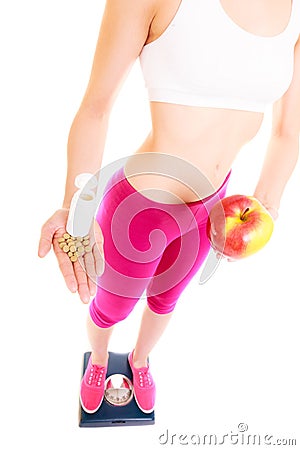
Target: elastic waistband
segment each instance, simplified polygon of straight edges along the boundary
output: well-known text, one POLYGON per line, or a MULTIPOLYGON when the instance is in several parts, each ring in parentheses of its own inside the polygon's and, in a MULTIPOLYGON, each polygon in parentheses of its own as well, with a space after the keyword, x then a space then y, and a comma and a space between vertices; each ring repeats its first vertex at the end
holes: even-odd
MULTIPOLYGON (((197 207, 202 204, 210 203, 211 199, 215 201, 218 196, 222 197, 227 188, 228 182, 229 182, 232 170, 230 170, 221 186, 214 192, 208 196, 198 200, 190 202, 184 202, 184 205, 191 207, 189 208, 197 207)), ((182 206, 183 203, 169 203, 158 202, 149 198, 145 196, 134 188, 128 180, 125 174, 124 170, 124 166, 116 171, 112 178, 114 180, 113 184, 123 181, 131 191, 139 194, 146 200, 150 202, 162 205, 171 206, 182 206)))

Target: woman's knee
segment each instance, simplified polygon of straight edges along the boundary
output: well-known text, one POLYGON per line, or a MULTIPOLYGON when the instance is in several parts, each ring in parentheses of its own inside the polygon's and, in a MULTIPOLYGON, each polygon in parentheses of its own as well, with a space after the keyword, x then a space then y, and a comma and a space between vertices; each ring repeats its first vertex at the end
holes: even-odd
POLYGON ((153 312, 157 314, 163 315, 164 314, 168 314, 174 311, 175 308, 178 300, 178 298, 175 299, 165 298, 161 296, 156 295, 154 296, 148 296, 147 298, 147 302, 149 309, 153 312))
POLYGON ((89 310, 91 318, 96 325, 102 328, 107 328, 112 326, 119 322, 123 321, 130 314, 134 307, 138 299, 131 299, 123 297, 121 301, 119 298, 108 299, 95 297, 92 301, 90 305, 89 310))

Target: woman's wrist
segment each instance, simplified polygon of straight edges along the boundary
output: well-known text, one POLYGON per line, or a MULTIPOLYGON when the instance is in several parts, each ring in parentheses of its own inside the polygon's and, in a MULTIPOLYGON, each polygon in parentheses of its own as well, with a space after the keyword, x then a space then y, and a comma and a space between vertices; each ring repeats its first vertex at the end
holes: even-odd
POLYGON ((270 200, 270 195, 266 195, 266 193, 259 193, 259 192, 258 188, 254 193, 254 197, 260 202, 271 215, 274 220, 278 219, 279 213, 279 209, 280 199, 277 198, 278 196, 275 198, 271 198, 270 200))
POLYGON ((276 220, 278 218, 279 214, 278 209, 274 207, 270 206, 266 206, 264 205, 267 210, 270 214, 272 216, 273 220, 276 220))
POLYGON ((269 203, 263 200, 262 200, 257 196, 254 197, 264 206, 264 207, 269 213, 272 217, 274 221, 275 220, 278 218, 279 214, 279 212, 277 206, 272 205, 269 203))

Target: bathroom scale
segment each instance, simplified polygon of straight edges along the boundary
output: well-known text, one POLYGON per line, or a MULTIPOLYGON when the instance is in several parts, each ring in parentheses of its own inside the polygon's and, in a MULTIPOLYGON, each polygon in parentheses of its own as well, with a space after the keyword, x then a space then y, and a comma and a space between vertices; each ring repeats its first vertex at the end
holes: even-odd
MULTIPOLYGON (((109 352, 108 368, 105 383, 105 392, 103 401, 99 409, 94 413, 90 414, 84 411, 79 400, 79 427, 102 427, 125 426, 150 425, 155 423, 155 416, 154 411, 150 413, 145 413, 141 411, 136 402, 133 394, 132 373, 128 360, 128 353, 121 353, 109 352)), ((83 359, 83 365, 82 376, 84 374, 91 352, 85 352, 83 359)))

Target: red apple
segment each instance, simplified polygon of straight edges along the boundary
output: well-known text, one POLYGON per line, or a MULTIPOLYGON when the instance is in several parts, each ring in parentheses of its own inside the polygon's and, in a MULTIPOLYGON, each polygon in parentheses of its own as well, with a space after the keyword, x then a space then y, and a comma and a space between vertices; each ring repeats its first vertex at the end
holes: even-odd
POLYGON ((218 252, 231 259, 239 259, 244 258, 260 250, 269 240, 273 232, 274 224, 272 217, 266 209, 256 198, 243 195, 232 195, 223 199, 215 204, 210 212, 207 224, 207 234, 212 247, 218 252))

